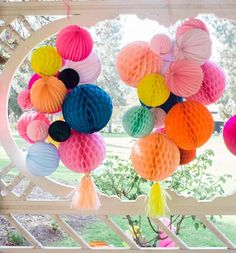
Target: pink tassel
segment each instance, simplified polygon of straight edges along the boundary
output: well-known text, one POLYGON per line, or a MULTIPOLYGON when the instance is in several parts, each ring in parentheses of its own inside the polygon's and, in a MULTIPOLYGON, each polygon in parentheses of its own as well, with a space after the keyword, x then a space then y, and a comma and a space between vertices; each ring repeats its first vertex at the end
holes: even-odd
POLYGON ((77 187, 73 196, 72 199, 71 207, 81 210, 97 210, 100 208, 101 204, 97 193, 95 187, 94 183, 90 175, 88 174, 86 174, 82 179, 78 187, 77 187))

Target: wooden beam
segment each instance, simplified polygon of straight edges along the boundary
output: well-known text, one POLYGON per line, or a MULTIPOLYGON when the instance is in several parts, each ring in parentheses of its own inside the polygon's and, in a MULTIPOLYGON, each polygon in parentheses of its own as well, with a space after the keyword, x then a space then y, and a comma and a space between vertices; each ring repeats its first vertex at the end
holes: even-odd
MULTIPOLYGON (((222 17, 236 19, 236 1, 232 0, 207 0, 209 1, 201 0, 178 0, 172 1, 171 5, 168 5, 168 0, 91 0, 85 1, 71 1, 70 4, 71 14, 78 15, 85 13, 91 13, 95 15, 108 12, 112 12, 117 15, 122 14, 137 14, 143 16, 150 16, 158 18, 168 17, 170 8, 171 8, 172 15, 174 20, 181 18, 194 16, 200 13, 214 13, 222 17)), ((66 8, 63 1, 38 1, 12 2, 6 2, 0 1, 0 17, 8 16, 27 15, 66 15, 66 8)))

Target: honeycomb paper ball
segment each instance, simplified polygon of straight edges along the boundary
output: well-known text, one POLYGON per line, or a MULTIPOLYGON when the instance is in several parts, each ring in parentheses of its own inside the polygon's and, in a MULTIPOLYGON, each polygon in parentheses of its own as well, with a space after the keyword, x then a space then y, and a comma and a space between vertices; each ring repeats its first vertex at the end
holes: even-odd
POLYGON ((57 142, 61 142, 65 141, 70 137, 71 133, 71 129, 69 125, 65 122, 61 120, 57 120, 52 123, 51 124, 48 131, 49 134, 52 139, 57 142))
POLYGON ((74 69, 68 68, 64 68, 66 69, 62 70, 58 76, 58 79, 62 81, 66 87, 66 88, 70 90, 71 89, 72 89, 78 85, 80 80, 80 77, 78 73, 74 69))
POLYGON ((179 60, 186 59, 194 61, 199 64, 203 64, 206 60, 210 58, 211 54, 211 50, 212 44, 210 37, 208 33, 200 29, 192 29, 180 36, 176 39, 175 50, 175 54, 177 59, 179 60))
POLYGON ((165 34, 155 34, 157 35, 153 36, 150 42, 150 47, 153 52, 158 55, 165 54, 167 54, 172 49, 173 43, 172 45, 172 40, 165 34))
POLYGON ((30 173, 36 176, 48 176, 51 174, 58 168, 59 164, 59 157, 57 148, 53 145, 48 143, 42 142, 38 142, 34 144, 29 148, 26 158, 26 166, 30 173))
POLYGON ((30 139, 27 133, 27 128, 30 122, 35 121, 33 120, 38 120, 43 121, 49 126, 50 123, 47 117, 43 114, 39 112, 33 111, 28 111, 30 112, 26 112, 21 115, 17 123, 17 129, 20 136, 28 142, 30 143, 34 143, 34 141, 30 139))
POLYGON ((146 104, 145 105, 153 107, 161 105, 166 102, 170 94, 170 92, 167 87, 165 81, 164 77, 159 74, 149 74, 139 81, 137 88, 137 90, 138 96, 142 103, 146 104))
POLYGON ((153 113, 146 108, 142 106, 135 106, 128 110, 124 115, 122 120, 122 124, 124 129, 127 133, 129 135, 133 137, 139 138, 148 135, 152 130, 154 126, 154 120, 153 113))
POLYGON ((196 18, 191 18, 189 19, 184 22, 179 26, 177 28, 176 33, 176 37, 178 37, 189 31, 193 29, 200 29, 208 33, 209 33, 207 26, 200 20, 196 18))
POLYGON ((50 77, 45 77, 36 81, 31 89, 30 94, 31 100, 34 107, 38 110, 45 113, 54 113, 58 111, 61 107, 65 97, 67 90, 64 84, 57 78, 52 76, 50 77))
POLYGON ((220 66, 215 63, 211 61, 206 61, 205 64, 201 65, 202 70, 204 74, 204 76, 202 84, 198 92, 190 97, 186 98, 188 100, 194 100, 205 105, 210 105, 208 104, 214 103, 221 97, 225 89, 226 83, 226 78, 223 70, 220 66))
POLYGON ((27 86, 28 90, 29 88, 30 90, 35 82, 36 81, 41 78, 38 74, 33 74, 30 79, 27 86))
POLYGON ((171 64, 165 75, 166 81, 166 83, 168 87, 171 92, 178 96, 187 97, 197 93, 201 86, 203 79, 203 72, 200 66, 195 62, 187 60, 179 60, 171 64))
POLYGON ((170 93, 170 95, 166 102, 159 107, 159 108, 163 109, 167 114, 171 108, 176 104, 183 101, 183 98, 179 96, 177 96, 172 93, 170 93))
POLYGON ((165 111, 163 109, 159 108, 152 108, 151 110, 154 116, 154 128, 159 128, 163 126, 164 124, 165 119, 167 115, 165 111))
POLYGON ((186 101, 175 105, 168 113, 165 122, 165 129, 167 136, 175 142, 177 146, 185 150, 192 150, 203 145, 211 136, 213 132, 214 128, 214 124, 213 119, 211 114, 206 107, 199 103, 194 101, 186 101))
POLYGON ((88 173, 97 168, 101 164, 105 157, 105 143, 101 134, 100 133, 84 134, 79 133, 74 131, 72 131, 71 135, 68 140, 60 143, 59 148, 59 152, 61 160, 66 167, 73 171, 80 173, 88 173))
POLYGON ((64 59, 67 59, 75 62, 84 60, 84 59, 88 57, 92 50, 93 46, 93 40, 88 30, 76 25, 71 25, 62 29, 58 34, 56 40, 56 46, 58 50, 58 51, 64 59))
POLYGON ((119 75, 122 80, 127 84, 131 86, 136 87, 139 81, 146 75, 154 73, 159 73, 161 69, 162 65, 162 61, 160 57, 152 52, 149 46, 149 42, 139 41, 131 43, 122 48, 117 57, 116 62, 116 67, 119 75))
POLYGON ((27 90, 21 90, 18 95, 17 98, 17 102, 19 106, 22 110, 32 109, 33 106, 31 102, 30 95, 30 90, 26 89, 27 90))
POLYGON ((89 84, 84 85, 80 85, 74 88, 66 97, 63 104, 62 108, 63 116, 65 120, 71 128, 79 132, 84 133, 91 133, 99 131, 105 127, 110 119, 112 114, 112 102, 110 96, 102 89, 95 85, 89 84))
POLYGON ((31 64, 32 68, 38 75, 42 76, 46 75, 47 76, 55 75, 61 67, 62 65, 62 59, 60 55, 57 51, 56 48, 49 46, 45 46, 35 50, 32 54, 31 60, 31 64))
POLYGON ((228 149, 232 154, 236 155, 236 114, 229 119, 228 120, 225 124, 223 130, 223 136, 225 144, 228 149))
POLYGON ((66 62, 64 67, 62 68, 70 68, 76 70, 80 77, 80 83, 83 84, 94 83, 97 79, 99 75, 101 72, 101 62, 99 58, 95 52, 91 52, 91 54, 85 59, 83 61, 75 62, 68 60, 66 62))
POLYGON ((179 149, 180 153, 180 165, 184 165, 190 163, 196 156, 196 149, 192 150, 187 150, 179 149))
POLYGON ((134 145, 131 152, 131 158, 132 164, 136 172, 143 178, 147 180, 155 181, 159 181, 164 179, 170 176, 174 173, 177 168, 179 164, 180 156, 178 147, 170 140, 164 135, 159 133, 153 133, 138 140, 134 145))
POLYGON ((28 125, 26 131, 27 135, 31 140, 35 142, 38 141, 42 141, 46 139, 48 135, 48 130, 49 126, 48 125, 45 121, 41 120, 32 120, 28 125))

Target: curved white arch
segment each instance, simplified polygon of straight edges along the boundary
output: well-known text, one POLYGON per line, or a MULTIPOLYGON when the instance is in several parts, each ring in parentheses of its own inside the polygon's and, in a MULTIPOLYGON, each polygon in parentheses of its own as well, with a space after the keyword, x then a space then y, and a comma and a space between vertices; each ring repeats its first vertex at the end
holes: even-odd
POLYGON ((66 18, 60 19, 49 24, 43 27, 33 34, 19 45, 12 54, 10 58, 6 64, 3 72, 0 76, 0 140, 7 154, 15 166, 20 169, 22 173, 26 176, 34 183, 45 190, 57 195, 66 196, 68 195, 72 188, 58 183, 56 183, 52 180, 44 178, 40 179, 28 173, 25 162, 25 153, 19 149, 12 136, 8 121, 8 101, 11 84, 12 80, 14 76, 15 72, 19 66, 34 47, 47 38, 58 32, 62 28, 70 24, 77 24, 88 27, 95 25, 96 23, 105 19, 111 19, 116 17, 111 13, 106 15, 98 16, 92 15, 85 15, 73 16, 70 18, 66 18))

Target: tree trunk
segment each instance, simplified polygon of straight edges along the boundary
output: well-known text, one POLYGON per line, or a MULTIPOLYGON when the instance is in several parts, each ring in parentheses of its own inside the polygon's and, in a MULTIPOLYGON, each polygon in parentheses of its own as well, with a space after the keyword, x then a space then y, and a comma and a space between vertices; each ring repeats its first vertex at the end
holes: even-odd
POLYGON ((108 133, 112 133, 112 122, 110 120, 108 127, 108 133))

